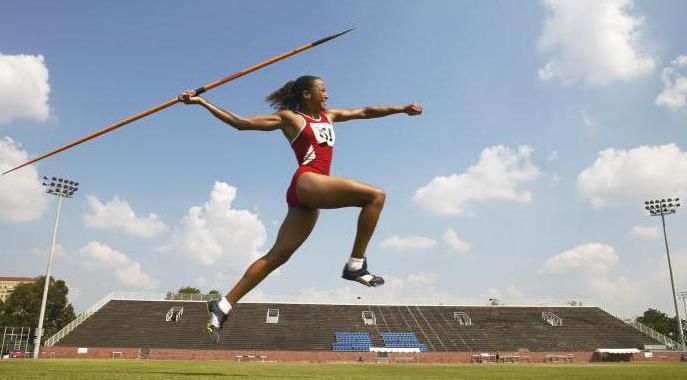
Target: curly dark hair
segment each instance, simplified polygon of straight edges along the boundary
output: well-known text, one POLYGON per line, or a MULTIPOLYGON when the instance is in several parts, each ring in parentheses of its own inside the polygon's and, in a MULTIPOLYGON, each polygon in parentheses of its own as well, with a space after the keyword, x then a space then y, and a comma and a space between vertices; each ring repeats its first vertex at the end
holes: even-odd
POLYGON ((310 75, 299 76, 296 80, 291 80, 284 84, 283 86, 266 97, 266 100, 274 110, 297 110, 303 95, 304 91, 312 89, 315 80, 322 79, 318 77, 310 75))

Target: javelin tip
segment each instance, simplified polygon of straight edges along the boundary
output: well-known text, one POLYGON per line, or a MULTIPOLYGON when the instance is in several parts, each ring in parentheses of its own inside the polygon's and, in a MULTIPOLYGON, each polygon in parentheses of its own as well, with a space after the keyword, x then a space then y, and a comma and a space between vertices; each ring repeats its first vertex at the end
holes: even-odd
POLYGON ((354 27, 353 27, 336 34, 326 37, 323 38, 312 43, 313 47, 314 46, 321 44, 330 40, 338 37, 351 31, 355 29, 354 27))

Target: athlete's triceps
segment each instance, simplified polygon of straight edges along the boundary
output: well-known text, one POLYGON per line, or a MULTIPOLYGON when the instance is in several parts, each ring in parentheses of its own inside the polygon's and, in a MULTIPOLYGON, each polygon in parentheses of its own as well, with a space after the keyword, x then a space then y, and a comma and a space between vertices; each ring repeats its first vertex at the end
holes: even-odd
POLYGON ((329 116, 332 122, 343 122, 358 119, 366 119, 383 117, 403 112, 404 106, 370 106, 366 107, 349 109, 330 109, 329 116))
POLYGON ((220 108, 203 98, 200 104, 212 113, 214 116, 238 130, 248 130, 271 131, 282 128, 283 121, 283 115, 279 113, 264 115, 260 115, 249 117, 243 117, 230 110, 220 108))
POLYGON ((306 172, 301 175, 296 186, 296 192, 298 200, 303 204, 315 208, 330 209, 355 206, 362 207, 375 200, 380 198, 384 198, 385 195, 383 190, 373 186, 356 180, 340 177, 323 175, 311 172, 306 172))

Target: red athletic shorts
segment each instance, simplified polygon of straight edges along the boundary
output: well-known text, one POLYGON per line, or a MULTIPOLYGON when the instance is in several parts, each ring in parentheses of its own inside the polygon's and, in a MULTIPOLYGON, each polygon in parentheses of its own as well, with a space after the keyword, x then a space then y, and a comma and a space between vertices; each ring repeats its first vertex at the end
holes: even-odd
POLYGON ((302 206, 302 204, 298 201, 296 193, 296 188, 297 182, 299 178, 303 173, 308 172, 312 172, 320 174, 325 174, 312 167, 308 166, 299 166, 297 170, 294 174, 290 185, 287 191, 286 196, 287 203, 289 207, 302 206))

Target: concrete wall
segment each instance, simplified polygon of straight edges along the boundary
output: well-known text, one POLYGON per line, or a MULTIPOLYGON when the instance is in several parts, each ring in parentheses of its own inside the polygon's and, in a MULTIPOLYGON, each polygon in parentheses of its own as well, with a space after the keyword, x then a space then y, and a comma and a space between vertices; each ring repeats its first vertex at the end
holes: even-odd
MULTIPOLYGON (((247 351, 162 349, 152 348, 147 358, 155 360, 214 360, 237 361, 267 361, 326 362, 378 362, 377 353, 361 352, 303 351, 247 351)), ((114 353, 124 359, 140 359, 138 348, 114 347, 89 347, 87 353, 79 355, 77 347, 66 347, 58 346, 44 348, 41 353, 41 358, 78 358, 111 359, 114 353)), ((479 355, 479 352, 427 352, 423 353, 389 353, 389 362, 446 363, 471 363, 473 355, 479 355)), ((561 359, 573 354, 573 362, 580 363, 590 362, 594 360, 594 352, 498 352, 502 360, 512 355, 518 355, 521 362, 540 363, 551 362, 551 357, 556 356, 561 359)), ((633 361, 644 362, 675 361, 685 360, 685 354, 677 352, 654 352, 651 358, 645 357, 644 353, 633 354, 633 361)))

